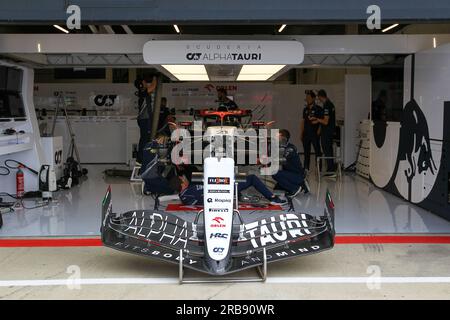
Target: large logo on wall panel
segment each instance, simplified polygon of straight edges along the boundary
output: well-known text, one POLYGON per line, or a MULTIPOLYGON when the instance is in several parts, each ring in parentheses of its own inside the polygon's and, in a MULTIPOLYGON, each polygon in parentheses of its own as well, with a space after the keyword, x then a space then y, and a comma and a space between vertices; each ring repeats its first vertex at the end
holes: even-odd
POLYGON ((411 100, 405 106, 402 113, 401 121, 399 126, 392 125, 381 127, 374 126, 372 131, 371 148, 372 165, 381 165, 384 167, 371 170, 371 178, 378 187, 385 188, 389 188, 395 185, 396 191, 404 198, 414 203, 419 203, 426 199, 433 188, 438 172, 438 167, 434 159, 432 150, 428 124, 425 116, 421 109, 415 100, 411 100), (385 135, 385 139, 376 139, 375 135, 381 134, 385 135), (373 174, 376 170, 377 173, 385 171, 383 175, 373 174), (395 157, 387 156, 388 154, 395 155, 395 157), (383 140, 381 147, 378 143, 383 140), (384 158, 384 162, 379 160, 384 158), (387 141, 389 141, 389 147, 387 141))
POLYGON ((62 159, 63 155, 62 154, 62 150, 59 150, 55 152, 54 157, 54 164, 56 165, 60 165, 62 163, 62 159))
POLYGON ((94 102, 96 106, 103 107, 109 107, 113 106, 117 97, 117 95, 98 95, 94 97, 94 102))
POLYGON ((304 47, 301 42, 290 40, 278 40, 244 41, 222 40, 211 41, 203 40, 196 41, 194 40, 156 40, 145 43, 143 50, 144 61, 148 64, 181 64, 185 63, 196 64, 264 64, 291 65, 297 65, 302 63, 304 58, 304 47))

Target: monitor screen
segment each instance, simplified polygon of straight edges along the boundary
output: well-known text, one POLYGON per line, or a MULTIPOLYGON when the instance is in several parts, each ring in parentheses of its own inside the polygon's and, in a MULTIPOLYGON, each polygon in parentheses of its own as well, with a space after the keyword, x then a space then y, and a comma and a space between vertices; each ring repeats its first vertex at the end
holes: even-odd
POLYGON ((0 93, 0 118, 20 118, 25 117, 25 113, 23 101, 21 95, 18 93, 8 93, 2 92, 4 93, 0 93))
POLYGON ((14 68, 8 68, 7 77, 7 91, 20 92, 22 91, 22 71, 18 69, 14 68))
POLYGON ((9 118, 10 116, 9 108, 8 106, 7 99, 7 95, 3 93, 0 93, 0 118, 9 118))
POLYGON ((10 115, 13 118, 20 117, 24 117, 25 115, 24 107, 21 95, 19 94, 8 94, 8 104, 10 115))
POLYGON ((7 69, 9 68, 2 66, 0 66, 0 91, 5 90, 6 90, 7 78, 7 69))

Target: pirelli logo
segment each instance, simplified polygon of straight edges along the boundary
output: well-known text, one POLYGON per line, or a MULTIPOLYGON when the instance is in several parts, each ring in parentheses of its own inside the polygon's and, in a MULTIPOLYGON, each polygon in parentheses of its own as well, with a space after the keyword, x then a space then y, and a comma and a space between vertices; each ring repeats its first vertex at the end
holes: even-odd
POLYGON ((209 188, 208 193, 228 193, 229 195, 230 191, 231 190, 222 190, 210 189, 209 188))
POLYGON ((230 183, 230 178, 228 177, 209 177, 208 180, 208 184, 215 185, 229 185, 230 183))

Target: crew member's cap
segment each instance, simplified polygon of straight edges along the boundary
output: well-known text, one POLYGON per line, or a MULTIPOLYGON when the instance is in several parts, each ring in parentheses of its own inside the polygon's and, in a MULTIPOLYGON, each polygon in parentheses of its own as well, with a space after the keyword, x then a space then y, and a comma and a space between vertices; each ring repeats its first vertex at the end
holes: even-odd
POLYGON ((324 89, 320 89, 318 92, 318 96, 321 97, 322 97, 326 98, 327 96, 327 94, 325 90, 324 89))

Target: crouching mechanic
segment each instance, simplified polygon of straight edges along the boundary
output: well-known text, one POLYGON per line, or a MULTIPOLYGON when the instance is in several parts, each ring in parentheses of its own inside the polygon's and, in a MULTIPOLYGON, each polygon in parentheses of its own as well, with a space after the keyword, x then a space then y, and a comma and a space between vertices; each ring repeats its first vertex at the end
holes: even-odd
POLYGON ((173 165, 164 165, 159 162, 160 156, 160 151, 166 144, 169 140, 169 137, 161 133, 157 133, 156 139, 146 145, 143 151, 143 161, 141 171, 141 177, 143 181, 143 188, 142 192, 147 195, 151 194, 166 195, 171 195, 180 192, 181 188, 180 180, 177 172, 177 168, 173 165))
MULTIPOLYGON (((272 193, 259 178, 255 175, 248 175, 245 182, 238 182, 238 190, 239 198, 241 198, 241 192, 251 187, 253 187, 260 193, 268 200, 270 201, 270 204, 278 205, 282 205, 287 203, 287 201, 281 199, 277 196, 272 193)), ((182 179, 181 186, 182 191, 180 192, 179 196, 183 204, 188 205, 203 205, 203 184, 190 183, 188 179, 184 175, 180 178, 182 179)))
POLYGON ((289 142, 290 136, 289 130, 284 129, 280 129, 279 134, 280 148, 284 149, 281 156, 285 159, 285 163, 281 166, 281 170, 271 177, 277 182, 275 189, 281 189, 286 191, 286 197, 294 197, 300 193, 309 193, 309 187, 304 175, 304 171, 296 146, 289 142))

